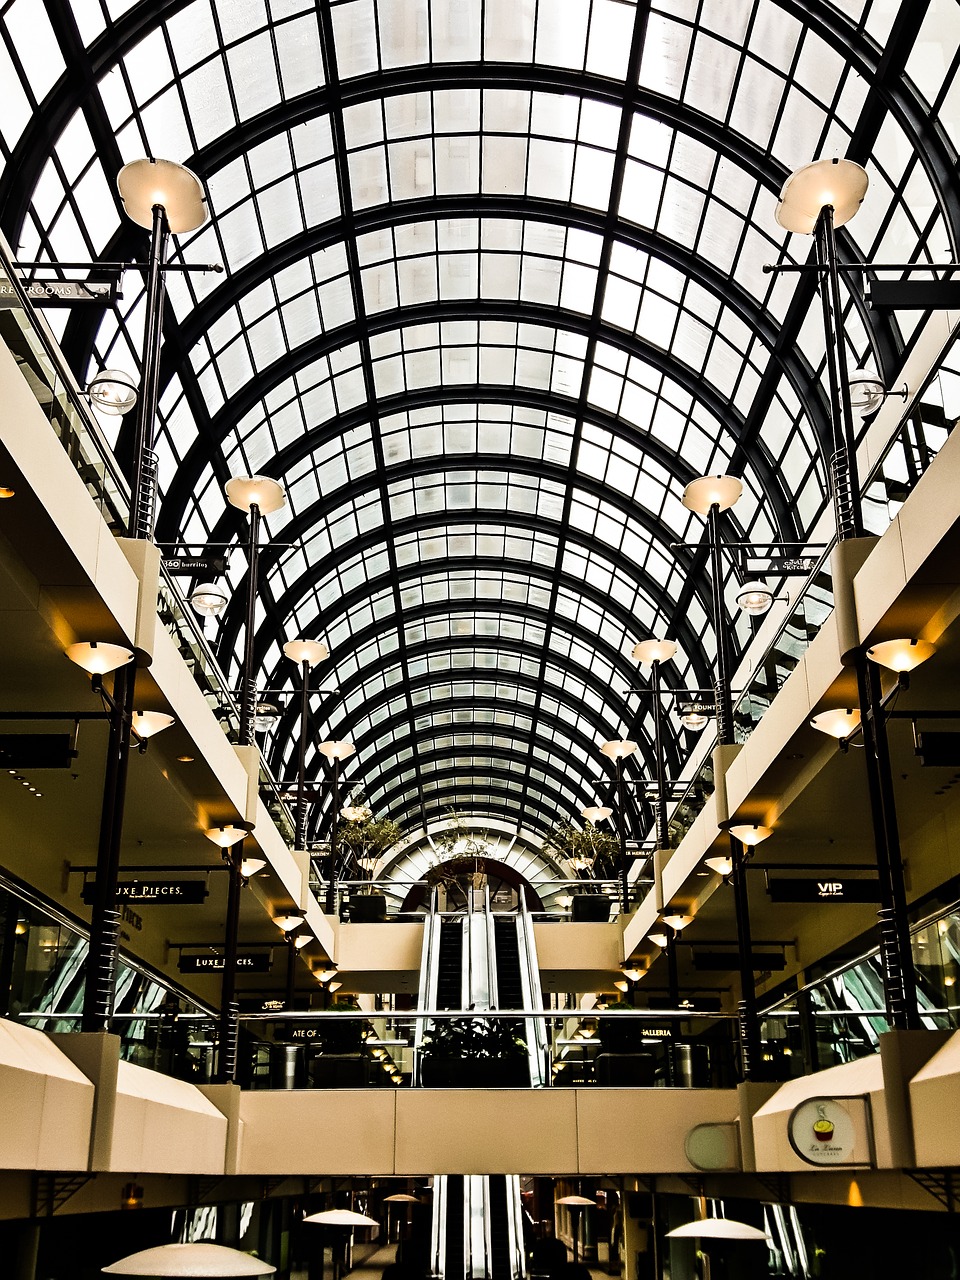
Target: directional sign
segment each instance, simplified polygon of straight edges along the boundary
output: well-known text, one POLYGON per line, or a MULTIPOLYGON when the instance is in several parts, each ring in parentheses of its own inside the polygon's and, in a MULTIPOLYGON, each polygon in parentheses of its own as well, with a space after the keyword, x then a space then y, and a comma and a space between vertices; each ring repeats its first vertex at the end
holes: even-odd
POLYGON ((872 878, 839 878, 833 874, 820 879, 786 878, 770 879, 767 888, 771 901, 785 903, 876 903, 880 901, 879 880, 872 878))
POLYGON ((206 575, 212 577, 222 576, 226 571, 227 565, 227 559, 225 555, 207 554, 205 555, 175 555, 163 557, 163 565, 170 574, 193 576, 206 575))
MULTIPOLYGON (((23 283, 21 287, 26 295, 37 306, 62 306, 85 302, 105 305, 120 296, 116 291, 116 282, 43 281, 39 282, 23 283)), ((19 305, 19 299, 13 284, 3 279, 0 283, 0 310, 19 305)))
POLYGON ((792 576, 796 575, 805 576, 814 571, 819 561, 819 557, 810 555, 784 556, 757 556, 748 554, 744 559, 744 572, 748 575, 792 576))
MULTIPOLYGON (((735 971, 739 964, 737 951, 732 950, 728 952, 693 950, 693 967, 698 970, 719 971, 735 971)), ((752 952, 752 967, 755 972, 762 972, 782 970, 786 967, 785 956, 779 952, 752 952)))
MULTIPOLYGON (((209 894, 204 880, 136 880, 117 884, 117 901, 133 904, 169 905, 201 905, 209 894)), ((95 885, 93 881, 85 881, 82 891, 82 900, 89 904, 94 901, 95 885)))
MULTIPOLYGON (((198 955, 180 955, 178 966, 179 972, 191 974, 210 972, 222 972, 224 968, 224 957, 222 953, 206 953, 198 955)), ((271 970, 272 952, 243 953, 237 957, 236 965, 239 971, 265 973, 271 970)))
POLYGON ((29 769, 70 768, 76 756, 70 734, 25 734, 0 734, 0 766, 9 769, 29 769))

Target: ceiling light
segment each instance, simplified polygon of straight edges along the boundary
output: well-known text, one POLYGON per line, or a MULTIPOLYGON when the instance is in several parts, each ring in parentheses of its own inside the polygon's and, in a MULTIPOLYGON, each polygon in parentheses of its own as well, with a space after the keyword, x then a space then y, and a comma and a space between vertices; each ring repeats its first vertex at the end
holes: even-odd
POLYGON ((629 967, 621 966, 625 978, 632 982, 638 982, 643 975, 644 971, 632 966, 629 967))
POLYGON ((241 841, 253 830, 253 824, 242 823, 226 824, 206 829, 204 833, 207 838, 222 848, 229 848, 241 841))
POLYGON ((666 947, 669 940, 667 934, 660 932, 652 932, 647 935, 647 940, 662 949, 666 947))
POLYGON ((802 167, 789 176, 781 191, 776 212, 777 222, 790 232, 812 235, 823 207, 833 207, 833 224, 835 228, 841 227, 855 215, 866 194, 869 183, 867 172, 857 163, 844 159, 822 159, 802 167))
POLYGON ((953 975, 946 975, 943 980, 945 987, 951 987, 955 985, 956 981, 956 977, 953 975))
POLYGON ((910 672, 931 657, 936 651, 935 646, 928 641, 916 638, 904 638, 885 641, 867 648, 867 656, 873 661, 897 673, 910 672))
POLYGON ((717 856, 704 859, 705 865, 709 867, 719 875, 724 878, 731 874, 733 865, 731 857, 721 856, 717 856))
POLYGON ((185 166, 164 159, 142 158, 123 165, 117 177, 117 185, 126 215, 138 225, 150 230, 153 224, 153 210, 157 205, 164 209, 169 230, 177 235, 197 229, 208 219, 203 188, 197 176, 185 166))
POLYGON ((728 826, 728 832, 748 847, 753 847, 761 843, 773 834, 773 828, 757 823, 739 823, 728 826))
POLYGON ((268 702, 261 702, 256 705, 253 720, 253 727, 256 732, 265 733, 271 731, 280 719, 280 712, 278 707, 268 702))
POLYGON ((305 933, 298 936, 293 940, 293 944, 296 949, 300 950, 314 940, 313 935, 309 933, 305 933))
POLYGON ((80 666, 90 675, 102 675, 107 674, 132 661, 135 653, 130 649, 117 644, 94 641, 72 643, 65 651, 67 657, 76 664, 80 666))
POLYGON ((336 981, 334 982, 330 982, 328 986, 328 990, 332 993, 342 988, 342 982, 336 981))
POLYGON ((693 921, 693 916, 680 913, 673 913, 671 914, 666 914, 662 917, 665 924, 669 925, 673 929, 677 931, 681 931, 693 921))
POLYGON ((132 726, 139 738, 146 739, 152 737, 176 723, 174 716, 162 712, 148 710, 146 711, 134 711, 132 719, 132 726))
POLYGON ((717 505, 722 512, 734 506, 741 496, 743 489, 742 483, 738 478, 728 475, 702 476, 691 482, 685 487, 682 497, 682 503, 688 509, 702 515, 708 515, 712 506, 717 505))
POLYGON ((87 395, 96 409, 106 416, 123 416, 134 408, 138 399, 138 385, 136 379, 128 372, 111 369, 106 369, 99 372, 87 386, 87 395))
POLYGON ((320 744, 318 749, 328 760, 340 760, 345 759, 354 754, 356 747, 352 742, 344 740, 331 740, 320 744))
POLYGON ((195 757, 191 755, 187 754, 177 755, 177 761, 185 763, 191 763, 195 761, 195 757))
POLYGON ((881 405, 886 396, 886 390, 883 383, 877 375, 859 367, 847 373, 851 407, 862 416, 867 416, 881 405))
POLYGON ((693 731, 697 731, 701 730, 708 724, 711 717, 702 711, 691 709, 681 711, 679 717, 680 723, 687 729, 693 731))
POLYGON ((267 865, 266 860, 261 858, 250 858, 241 860, 240 869, 240 874, 244 879, 248 879, 255 875, 267 865))
POLYGON ((228 502, 235 507, 249 513, 253 506, 257 507, 261 516, 267 516, 282 508, 286 502, 286 494, 282 486, 275 480, 265 475, 232 477, 224 487, 228 502))
POLYGON ((605 806, 589 806, 582 809, 581 813, 584 819, 589 822, 594 824, 607 819, 612 815, 612 808, 605 806))
POLYGON ((226 588, 214 583, 200 583, 189 596, 189 602, 198 614, 207 617, 215 617, 222 613, 228 602, 228 596, 226 588))
POLYGON ((773 593, 764 581, 758 580, 748 580, 739 587, 735 596, 735 601, 741 610, 751 616, 762 616, 769 611, 775 598, 773 593))
POLYGON ((247 1253, 210 1242, 168 1244, 152 1247, 131 1255, 101 1269, 105 1273, 123 1276, 162 1277, 251 1277, 275 1274, 276 1267, 247 1253))
POLYGON ((304 922, 304 916, 297 914, 284 914, 273 917, 273 923, 285 933, 290 932, 304 922))
POLYGON ((296 639, 283 644, 283 652, 286 657, 299 665, 306 664, 311 668, 329 657, 329 650, 325 644, 316 640, 304 639, 296 639))
POLYGON ((848 708, 833 708, 819 713, 811 717, 809 721, 810 725, 819 731, 839 740, 847 737, 856 730, 860 723, 860 715, 859 710, 848 708))
POLYGON ((611 740, 603 744, 600 749, 603 754, 614 761, 628 757, 637 750, 637 743, 629 740, 611 740))
POLYGON ((15 490, 13 487, 5 485, 0 485, 0 500, 5 499, 9 499, 15 496, 15 490))
POLYGON ((727 1218, 708 1218, 681 1225, 665 1234, 669 1238, 699 1237, 704 1238, 750 1240, 767 1240, 771 1239, 764 1231, 751 1225, 727 1218))
POLYGON ((650 638, 637 643, 633 648, 631 656, 637 662, 650 665, 655 662, 663 662, 672 659, 677 651, 677 644, 671 640, 650 638))

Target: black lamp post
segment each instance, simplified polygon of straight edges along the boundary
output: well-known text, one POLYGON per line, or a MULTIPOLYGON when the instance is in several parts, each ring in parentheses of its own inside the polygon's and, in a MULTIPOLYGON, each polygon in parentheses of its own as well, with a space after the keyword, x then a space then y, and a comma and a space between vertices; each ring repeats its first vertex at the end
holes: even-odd
MULTIPOLYGON (((839 270, 835 231, 854 217, 868 190, 866 170, 851 160, 819 160, 792 173, 782 189, 776 215, 778 223, 791 232, 814 235, 819 270, 832 429, 831 485, 839 544, 864 535, 864 527, 849 384, 845 367, 839 270)), ((916 975, 910 942, 901 850, 879 668, 859 642, 850 653, 841 656, 855 668, 872 827, 880 886, 879 939, 887 1017, 894 1029, 918 1029, 921 1025, 917 1006, 916 975)))
POLYGON ((637 743, 629 740, 615 739, 604 743, 601 748, 601 752, 615 763, 617 796, 617 824, 619 843, 622 911, 624 915, 628 914, 630 902, 629 882, 628 875, 629 865, 626 846, 627 834, 623 768, 623 760, 633 754, 637 749, 637 743))
POLYGON ((311 669, 329 656, 329 649, 322 642, 302 638, 286 642, 283 647, 284 655, 300 667, 302 680, 301 699, 300 733, 298 751, 297 792, 295 819, 295 849, 305 850, 307 843, 306 818, 307 813, 305 768, 309 723, 309 683, 311 669))
POLYGON ((354 754, 356 748, 352 742, 344 740, 330 740, 319 744, 319 750, 332 765, 332 798, 329 852, 329 872, 327 882, 325 909, 327 914, 335 914, 337 907, 337 824, 340 811, 339 785, 340 781, 340 762, 354 754))
MULTIPOLYGON (((118 176, 118 188, 127 216, 151 233, 147 276, 146 317, 140 393, 135 403, 129 382, 113 400, 116 411, 137 407, 134 432, 128 538, 145 541, 152 539, 156 488, 156 457, 153 448, 158 389, 165 260, 169 235, 188 232, 202 226, 207 216, 202 186, 192 171, 166 160, 142 159, 125 165, 118 176)), ((134 664, 116 667, 110 704, 109 730, 81 1026, 83 1031, 106 1031, 113 1011, 120 922, 117 888, 135 696, 136 670, 134 664)), ((112 391, 101 382, 101 395, 110 398, 112 391)))

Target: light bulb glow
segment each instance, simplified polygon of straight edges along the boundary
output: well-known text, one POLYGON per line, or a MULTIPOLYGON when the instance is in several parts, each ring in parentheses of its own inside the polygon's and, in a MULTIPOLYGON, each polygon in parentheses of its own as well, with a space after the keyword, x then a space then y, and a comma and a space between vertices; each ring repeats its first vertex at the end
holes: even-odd
POLYGON ((177 723, 172 715, 161 712, 149 711, 134 711, 132 719, 132 728, 141 739, 148 739, 177 723))
POLYGON ((712 506, 717 505, 721 511, 728 510, 736 504, 742 494, 743 488, 742 482, 736 477, 728 475, 703 476, 691 482, 685 487, 682 497, 682 503, 688 509, 704 516, 708 515, 712 506))
POLYGON ((809 723, 815 729, 839 740, 846 738, 858 728, 860 723, 860 714, 858 710, 851 708, 833 708, 819 713, 811 717, 809 723))
POLYGON ((671 640, 650 638, 637 643, 633 648, 631 656, 636 661, 643 664, 668 661, 674 657, 677 651, 677 644, 671 640))
POLYGON ((705 865, 709 867, 720 876, 724 878, 731 874, 733 865, 731 858, 722 856, 704 858, 705 865))
POLYGON ((601 753, 613 760, 617 760, 626 758, 633 754, 637 749, 637 743, 630 740, 612 740, 604 743, 601 747, 601 753))
POLYGON ((898 673, 910 672, 927 660, 936 652, 935 646, 928 641, 916 638, 904 638, 880 642, 867 649, 867 655, 871 660, 888 669, 898 673))
POLYGON ((740 823, 729 826, 728 831, 743 844, 749 847, 757 846, 773 834, 773 828, 755 823, 740 823))
POLYGON ((67 657, 76 664, 80 666, 91 675, 105 675, 132 661, 135 653, 130 649, 121 645, 97 641, 71 643, 65 651, 67 657))
POLYGON ((274 924, 285 933, 287 933, 298 927, 304 920, 304 916, 297 914, 284 914, 273 917, 274 924))
POLYGON ((612 808, 605 806, 589 806, 582 809, 581 813, 584 819, 588 822, 594 824, 607 819, 612 815, 612 808))
POLYGON ((328 760, 343 760, 354 754, 356 747, 352 742, 344 740, 331 740, 320 744, 318 749, 328 760))
POLYGON ((221 848, 229 848, 243 840, 253 828, 234 824, 225 824, 207 829, 204 833, 206 837, 221 848))
POLYGON ((267 865, 265 859, 259 858, 242 859, 240 866, 240 873, 244 879, 248 879, 255 875, 267 865))
POLYGON ((694 920, 693 916, 680 913, 672 913, 663 915, 663 922, 676 931, 681 931, 689 925, 694 920))
POLYGON ((647 939, 656 946, 662 949, 666 947, 668 943, 668 939, 667 935, 661 932, 653 932, 647 935, 647 939))
POLYGON ((295 639, 284 644, 283 652, 286 657, 299 665, 306 663, 311 668, 326 659, 329 655, 329 650, 325 644, 316 640, 302 639, 295 639))

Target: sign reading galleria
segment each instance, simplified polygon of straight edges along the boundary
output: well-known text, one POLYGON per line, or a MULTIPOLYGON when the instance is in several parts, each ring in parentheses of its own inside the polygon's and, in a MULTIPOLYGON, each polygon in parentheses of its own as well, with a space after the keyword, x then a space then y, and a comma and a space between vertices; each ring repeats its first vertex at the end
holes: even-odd
POLYGON ((868 1104, 866 1097, 831 1098, 815 1097, 800 1103, 791 1114, 788 1123, 788 1136, 792 1149, 805 1163, 819 1167, 868 1167, 872 1164, 871 1155, 868 1104))

